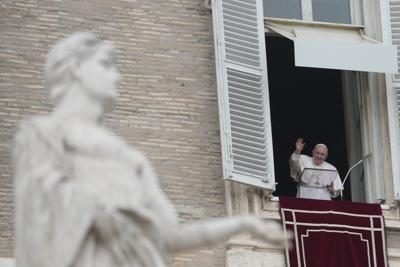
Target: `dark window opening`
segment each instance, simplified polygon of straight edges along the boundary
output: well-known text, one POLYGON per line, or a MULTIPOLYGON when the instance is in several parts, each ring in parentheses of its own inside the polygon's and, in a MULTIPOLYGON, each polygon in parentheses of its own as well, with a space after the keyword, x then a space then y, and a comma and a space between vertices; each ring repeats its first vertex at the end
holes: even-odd
MULTIPOLYGON (((274 164, 277 189, 273 195, 296 196, 296 184, 289 175, 289 167, 288 160, 294 149, 294 145, 298 137, 304 137, 306 144, 303 154, 311 156, 314 144, 325 143, 329 149, 327 161, 335 166, 338 170, 342 181, 347 171, 347 155, 343 103, 341 70, 336 70, 300 67, 295 67, 293 42, 287 38, 267 36, 266 42, 270 104, 274 157, 274 164)), ((345 192, 345 199, 350 199, 350 188, 348 183, 345 192)))

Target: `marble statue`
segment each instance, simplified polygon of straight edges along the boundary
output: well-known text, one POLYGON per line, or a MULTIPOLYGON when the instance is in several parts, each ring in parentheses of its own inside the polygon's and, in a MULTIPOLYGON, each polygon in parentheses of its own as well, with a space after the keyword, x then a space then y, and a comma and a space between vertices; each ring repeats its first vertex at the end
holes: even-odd
POLYGON ((45 77, 55 109, 50 115, 36 116, 21 123, 15 137, 13 149, 13 161, 15 184, 16 212, 16 267, 159 267, 166 266, 166 258, 168 254, 211 244, 225 240, 240 232, 247 232, 267 242, 282 245, 287 241, 278 224, 255 217, 233 217, 201 221, 189 224, 180 224, 173 207, 161 189, 150 163, 143 154, 102 126, 103 115, 113 106, 117 96, 116 85, 120 77, 115 65, 115 55, 113 46, 90 33, 76 33, 58 43, 49 53, 45 70, 45 77))

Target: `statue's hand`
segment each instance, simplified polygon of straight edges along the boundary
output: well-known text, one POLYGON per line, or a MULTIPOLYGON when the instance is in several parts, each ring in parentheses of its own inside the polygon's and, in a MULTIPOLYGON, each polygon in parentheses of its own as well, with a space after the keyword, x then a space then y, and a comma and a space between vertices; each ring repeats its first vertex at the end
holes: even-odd
POLYGON ((291 240, 293 236, 292 232, 284 232, 281 226, 276 222, 269 220, 268 221, 260 218, 254 217, 248 217, 246 224, 248 225, 250 233, 255 237, 266 241, 275 245, 283 247, 287 242, 289 249, 291 246, 291 240))

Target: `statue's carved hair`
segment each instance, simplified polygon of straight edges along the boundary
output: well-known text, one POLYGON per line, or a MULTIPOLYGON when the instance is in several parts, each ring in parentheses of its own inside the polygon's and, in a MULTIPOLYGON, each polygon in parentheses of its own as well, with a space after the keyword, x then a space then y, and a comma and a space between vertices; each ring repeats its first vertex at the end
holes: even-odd
POLYGON ((103 42, 92 33, 86 32, 78 32, 58 42, 50 52, 47 58, 47 61, 45 67, 45 77, 47 85, 50 91, 50 96, 53 101, 57 103, 66 90, 65 85, 72 79, 74 79, 72 70, 77 67, 81 63, 91 57, 96 53, 103 42))

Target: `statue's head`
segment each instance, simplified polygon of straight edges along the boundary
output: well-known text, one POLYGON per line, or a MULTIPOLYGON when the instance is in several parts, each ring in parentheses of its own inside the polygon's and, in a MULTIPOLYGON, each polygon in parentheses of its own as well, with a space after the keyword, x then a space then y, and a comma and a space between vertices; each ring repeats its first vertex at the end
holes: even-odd
POLYGON ((75 85, 82 89, 83 92, 89 94, 105 104, 109 104, 114 101, 117 95, 116 88, 116 84, 119 79, 119 74, 115 65, 115 57, 114 48, 110 45, 97 38, 95 34, 85 32, 76 33, 60 41, 50 52, 47 59, 45 70, 45 76, 47 84, 50 90, 50 98, 57 104, 70 89, 75 85))

